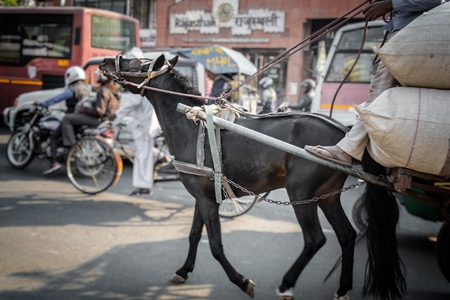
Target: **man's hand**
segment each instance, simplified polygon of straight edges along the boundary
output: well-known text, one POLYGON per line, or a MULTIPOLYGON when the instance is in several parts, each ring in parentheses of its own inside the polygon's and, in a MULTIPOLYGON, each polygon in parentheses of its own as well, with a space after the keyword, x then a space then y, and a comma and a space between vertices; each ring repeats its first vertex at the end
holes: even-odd
POLYGON ((383 1, 378 1, 373 3, 363 10, 363 13, 365 17, 366 21, 373 21, 379 18, 380 17, 385 15, 393 10, 392 0, 381 0, 383 1))

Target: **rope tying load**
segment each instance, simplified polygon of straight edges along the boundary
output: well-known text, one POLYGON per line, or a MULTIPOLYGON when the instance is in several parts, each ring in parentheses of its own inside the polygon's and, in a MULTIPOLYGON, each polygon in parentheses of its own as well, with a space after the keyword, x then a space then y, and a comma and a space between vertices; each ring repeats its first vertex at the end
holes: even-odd
MULTIPOLYGON (((212 104, 214 105, 209 105, 212 109, 213 115, 217 117, 234 123, 235 119, 241 117, 238 109, 226 102, 226 103, 220 105, 212 104)), ((200 119, 198 116, 200 112, 205 112, 205 106, 200 107, 196 106, 191 108, 190 108, 186 114, 187 118, 194 121, 197 125, 198 120, 205 127, 205 121, 200 119)))

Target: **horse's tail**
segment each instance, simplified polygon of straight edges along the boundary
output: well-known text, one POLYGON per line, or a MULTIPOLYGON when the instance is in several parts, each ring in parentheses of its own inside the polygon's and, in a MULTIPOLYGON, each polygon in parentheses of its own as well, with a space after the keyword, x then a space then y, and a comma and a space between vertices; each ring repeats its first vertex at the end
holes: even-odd
MULTIPOLYGON (((365 205, 368 216, 367 243, 368 249, 368 260, 366 265, 364 289, 363 291, 364 295, 370 294, 383 299, 401 299, 406 291, 406 287, 403 264, 398 254, 396 234, 396 228, 399 217, 399 211, 395 196, 383 187, 373 184, 367 183, 365 194, 365 205)), ((366 151, 363 158, 362 163, 364 171, 376 175, 386 175, 386 169, 382 166, 374 161, 366 151)))

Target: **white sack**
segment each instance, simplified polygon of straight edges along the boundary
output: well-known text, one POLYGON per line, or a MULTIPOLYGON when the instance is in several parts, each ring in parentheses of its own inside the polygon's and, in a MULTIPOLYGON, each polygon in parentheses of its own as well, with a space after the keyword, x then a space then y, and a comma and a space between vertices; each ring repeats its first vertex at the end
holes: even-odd
POLYGON ((436 88, 443 89, 450 89, 450 3, 446 3, 431 10, 418 17, 394 36, 379 50, 378 54, 382 61, 394 77, 404 86, 436 88))
POLYGON ((382 165, 388 167, 402 167, 430 174, 445 176, 450 176, 450 90, 442 90, 419 88, 398 87, 387 90, 367 107, 356 107, 364 123, 369 136, 368 150, 373 159, 382 165))

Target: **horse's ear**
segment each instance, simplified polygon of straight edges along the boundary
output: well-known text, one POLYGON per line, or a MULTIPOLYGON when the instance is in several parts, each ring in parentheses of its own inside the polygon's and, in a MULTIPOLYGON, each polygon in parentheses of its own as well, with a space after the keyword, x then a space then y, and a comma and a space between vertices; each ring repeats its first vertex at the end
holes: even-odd
POLYGON ((171 60, 170 58, 169 62, 173 68, 174 66, 175 68, 176 63, 177 64, 179 57, 177 54, 176 56, 174 56, 171 60))
POLYGON ((155 70, 159 70, 164 64, 166 60, 165 55, 163 54, 161 54, 155 61, 153 65, 152 71, 155 70))

